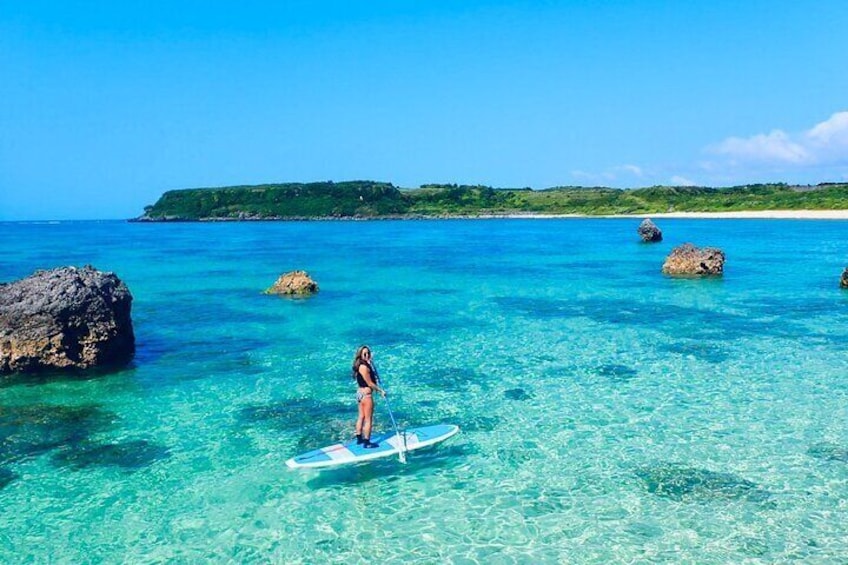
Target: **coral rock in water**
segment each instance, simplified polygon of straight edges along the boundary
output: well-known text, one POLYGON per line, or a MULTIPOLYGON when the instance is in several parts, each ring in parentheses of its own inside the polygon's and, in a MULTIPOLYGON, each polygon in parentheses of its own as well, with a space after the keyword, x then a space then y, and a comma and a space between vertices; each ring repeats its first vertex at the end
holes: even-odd
POLYGON ((82 268, 65 267, 47 271, 39 271, 27 278, 11 283, 0 285, 0 373, 27 373, 61 369, 84 369, 101 366, 119 366, 127 364, 135 354, 135 341, 131 318, 131 293, 122 281, 112 273, 105 273, 87 266, 82 268))
POLYGON ((662 241, 662 232, 651 220, 646 218, 641 223, 637 229, 637 232, 644 242, 658 242, 662 241))
POLYGON ((698 248, 689 243, 687 243, 673 249, 671 253, 666 259, 662 269, 663 273, 670 275, 696 276, 707 275, 719 276, 723 274, 723 269, 725 261, 725 255, 723 251, 717 248, 698 248))
POLYGON ((308 273, 304 271, 293 271, 280 276, 274 284, 264 292, 268 294, 293 295, 310 295, 316 293, 319 289, 317 283, 309 277, 308 273))

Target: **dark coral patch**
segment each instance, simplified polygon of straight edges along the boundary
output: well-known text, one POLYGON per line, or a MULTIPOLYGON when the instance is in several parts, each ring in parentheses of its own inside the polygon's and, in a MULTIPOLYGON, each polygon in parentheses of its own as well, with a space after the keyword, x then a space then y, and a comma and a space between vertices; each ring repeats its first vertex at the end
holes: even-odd
MULTIPOLYGON (((189 370, 181 372, 178 377, 172 377, 169 383, 203 379, 220 375, 243 374, 260 374, 265 370, 263 366, 255 365, 251 357, 253 353, 267 347, 271 342, 254 339, 231 336, 218 336, 202 340, 162 335, 160 336, 148 336, 147 340, 139 343, 137 357, 138 363, 147 364, 158 362, 178 362, 189 370)), ((157 384, 166 384, 160 380, 156 380, 157 384)))
POLYGON ((470 386, 477 385, 485 385, 487 379, 484 375, 473 370, 459 367, 442 367, 435 370, 422 367, 412 372, 421 375, 418 382, 426 387, 438 390, 438 391, 460 393, 466 391, 470 386))
POLYGON ((500 418, 492 416, 474 416, 462 419, 459 423, 462 430, 468 432, 491 432, 496 430, 503 420, 500 418))
POLYGON ((261 424, 282 431, 293 431, 325 422, 329 419, 344 417, 355 417, 356 407, 354 403, 347 404, 339 402, 323 402, 306 398, 288 400, 277 403, 245 406, 240 412, 240 417, 243 422, 249 425, 261 424))
POLYGON ((731 342, 741 337, 768 335, 789 338, 804 338, 810 333, 802 326, 791 322, 777 325, 766 319, 760 319, 750 314, 740 314, 682 306, 661 302, 603 298, 590 298, 579 300, 550 299, 531 297, 499 297, 492 300, 500 307, 527 317, 542 320, 587 318, 597 322, 660 331, 677 338, 731 342))
POLYGON ((675 343, 662 347, 665 351, 686 356, 690 356, 705 362, 717 364, 725 361, 729 358, 729 354, 720 346, 707 342, 693 341, 675 343))
POLYGON ((312 449, 344 439, 352 436, 353 424, 357 413, 355 402, 346 403, 336 402, 322 402, 311 399, 292 399, 276 403, 246 406, 240 410, 240 419, 244 426, 268 430, 289 441, 295 440, 295 448, 298 452, 312 449))
POLYGON ((169 451, 166 447, 144 440, 134 440, 127 442, 108 444, 85 443, 62 450, 55 454, 52 459, 56 465, 78 469, 94 467, 117 467, 127 470, 135 470, 143 468, 170 456, 169 451))
POLYGON ((617 364, 608 364, 600 366, 596 369, 596 373, 601 376, 605 377, 612 381, 623 382, 627 382, 638 375, 638 371, 628 366, 617 364))
POLYGON ((532 399, 533 395, 521 388, 515 388, 504 391, 504 396, 506 399, 513 400, 522 401, 532 399))
POLYGON ((571 302, 563 300, 539 298, 535 297, 500 297, 492 299, 500 307, 507 310, 511 310, 527 317, 543 320, 578 317, 582 315, 582 310, 571 302))
POLYGON ((389 347, 399 345, 416 344, 419 340, 415 335, 405 332, 388 329, 383 329, 372 327, 361 327, 345 332, 348 341, 354 343, 366 343, 371 346, 376 348, 389 347))
POLYGON ((830 443, 819 443, 810 447, 807 452, 810 456, 827 461, 836 461, 846 463, 848 463, 848 447, 830 443))
POLYGON ((656 466, 643 468, 636 471, 636 475, 643 480, 650 493, 676 500, 726 500, 743 499, 760 501, 768 498, 768 493, 762 490, 754 483, 730 473, 715 472, 703 469, 666 464, 656 466))
POLYGON ((17 478, 17 475, 8 469, 0 467, 0 491, 17 478))
POLYGON ((417 312, 413 312, 414 318, 414 327, 419 331, 439 332, 462 331, 471 331, 475 330, 480 331, 490 326, 487 322, 466 316, 453 316, 437 310, 422 310, 417 312))
POLYGON ((114 421, 114 415, 95 406, 73 407, 46 405, 0 407, 0 464, 16 461, 41 454, 59 447, 77 445, 85 441, 93 433, 104 429, 114 421))

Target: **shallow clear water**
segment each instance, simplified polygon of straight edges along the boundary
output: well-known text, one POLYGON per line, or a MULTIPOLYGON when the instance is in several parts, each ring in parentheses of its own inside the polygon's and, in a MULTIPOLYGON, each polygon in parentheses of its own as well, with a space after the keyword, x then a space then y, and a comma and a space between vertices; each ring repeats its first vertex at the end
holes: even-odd
MULTIPOLYGON (((111 374, 7 382, 0 387, 0 562, 393 562, 397 563, 836 562, 848 555, 848 297, 837 285, 848 258, 848 221, 662 220, 665 243, 638 244, 636 219, 562 219, 190 224, 135 224, 111 222, 0 224, 0 282, 27 276, 39 268, 89 264, 118 274, 131 289, 138 351, 133 367, 111 374), (329 471, 290 471, 283 462, 296 453, 350 436, 356 411, 348 364, 360 343, 371 344, 401 425, 457 423, 463 433, 438 447, 413 453, 405 466, 394 459, 329 471), (658 272, 671 247, 687 241, 724 248, 728 258, 723 280, 673 280, 658 272), (288 300, 261 294, 279 274, 305 268, 322 288, 311 300, 288 300)), ((388 427, 387 413, 378 403, 376 426, 388 427)))

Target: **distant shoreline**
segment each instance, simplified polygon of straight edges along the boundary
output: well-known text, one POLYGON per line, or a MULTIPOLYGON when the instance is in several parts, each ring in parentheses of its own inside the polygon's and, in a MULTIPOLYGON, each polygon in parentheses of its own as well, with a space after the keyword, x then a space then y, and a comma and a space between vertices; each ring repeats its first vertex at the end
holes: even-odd
POLYGON ((648 218, 671 219, 780 219, 803 220, 848 220, 848 209, 841 210, 762 210, 711 212, 679 212, 616 214, 557 214, 535 213, 472 214, 404 215, 364 216, 265 217, 225 218, 201 218, 197 219, 181 218, 143 219, 136 218, 127 220, 132 223, 210 223, 275 222, 342 221, 376 221, 399 220, 403 221, 428 220, 485 220, 508 219, 631 219, 648 218))
POLYGON ((416 189, 402 189, 390 183, 374 181, 327 181, 314 183, 289 183, 211 188, 168 190, 152 205, 146 207, 137 221, 195 221, 380 219, 533 218, 636 217, 651 215, 660 218, 759 218, 848 219, 848 183, 823 183, 813 186, 791 186, 784 184, 756 184, 725 188, 659 186, 634 189, 616 189, 605 187, 556 187, 544 190, 495 188, 481 185, 424 185, 416 189))

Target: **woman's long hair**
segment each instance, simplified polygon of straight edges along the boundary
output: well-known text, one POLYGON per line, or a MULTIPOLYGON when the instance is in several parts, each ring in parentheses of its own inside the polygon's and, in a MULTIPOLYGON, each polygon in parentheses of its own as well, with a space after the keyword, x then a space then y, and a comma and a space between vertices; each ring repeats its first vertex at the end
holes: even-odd
MULTIPOLYGON (((362 357, 363 352, 367 349, 370 353, 370 347, 366 345, 362 345, 357 349, 352 365, 352 377, 355 381, 358 370, 363 361, 367 363, 362 357)), ((369 366, 370 369, 370 363, 369 366)))

